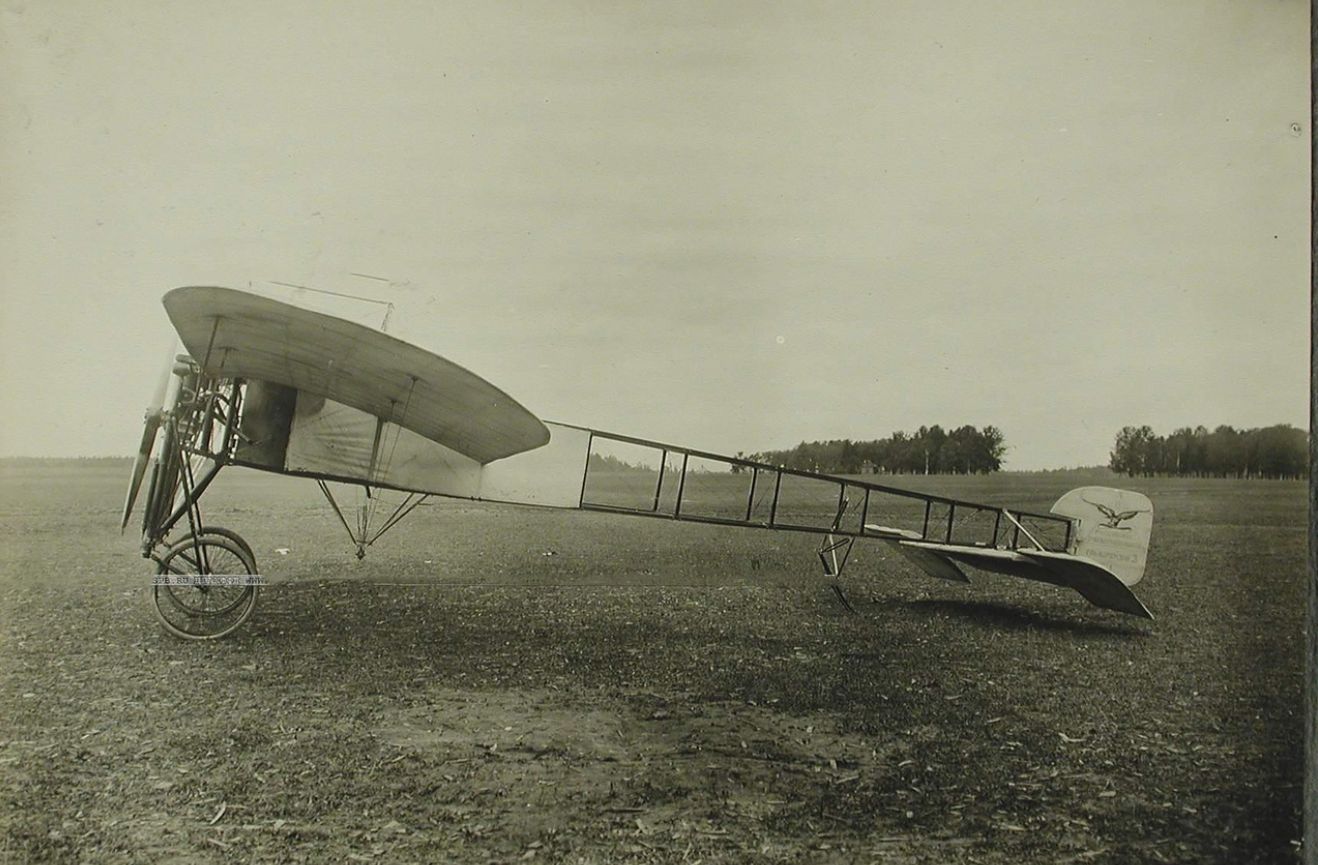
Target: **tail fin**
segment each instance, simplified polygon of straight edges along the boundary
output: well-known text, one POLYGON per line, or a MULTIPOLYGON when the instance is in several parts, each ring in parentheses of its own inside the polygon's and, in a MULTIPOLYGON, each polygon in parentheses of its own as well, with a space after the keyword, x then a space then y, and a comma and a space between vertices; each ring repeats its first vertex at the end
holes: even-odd
POLYGON ((1140 582, 1145 569, 1153 519, 1153 505, 1147 497, 1137 492, 1096 486, 1087 486, 1068 492, 1053 505, 1052 512, 1076 520, 1073 553, 1094 560, 1112 572, 1128 587, 1140 582))

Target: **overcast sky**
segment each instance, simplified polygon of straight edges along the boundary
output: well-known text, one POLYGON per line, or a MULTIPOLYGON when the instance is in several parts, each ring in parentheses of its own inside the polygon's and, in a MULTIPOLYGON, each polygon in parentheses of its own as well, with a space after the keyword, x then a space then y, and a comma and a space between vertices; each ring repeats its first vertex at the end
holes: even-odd
POLYGON ((172 331, 158 298, 174 285, 285 281, 392 300, 391 330, 484 375, 540 416, 722 452, 788 447, 803 439, 880 437, 924 424, 995 424, 1006 433, 1010 469, 1103 463, 1120 426, 1307 423, 1309 193, 1308 4, 1298 0, 1215 2, 532 3, 364 2, 124 3, 4 0, 0 36, 0 237, 3 259, 0 455, 129 454, 172 331))

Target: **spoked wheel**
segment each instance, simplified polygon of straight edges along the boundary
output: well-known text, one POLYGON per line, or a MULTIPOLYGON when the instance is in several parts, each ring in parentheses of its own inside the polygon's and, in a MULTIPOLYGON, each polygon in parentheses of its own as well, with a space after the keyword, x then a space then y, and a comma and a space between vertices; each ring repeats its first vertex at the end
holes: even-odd
POLYGON ((227 635, 243 624, 254 610, 259 588, 242 580, 257 573, 255 560, 245 542, 228 530, 207 528, 198 537, 190 536, 171 546, 159 559, 157 575, 177 578, 175 583, 156 584, 153 589, 156 612, 165 629, 179 638, 198 640, 217 639, 227 635), (189 581, 190 577, 210 577, 208 581, 189 581))
POLYGON ((250 573, 256 573, 256 559, 254 551, 246 540, 239 533, 223 527, 207 525, 201 529, 200 533, 203 537, 210 536, 225 538, 237 545, 252 569, 250 573))

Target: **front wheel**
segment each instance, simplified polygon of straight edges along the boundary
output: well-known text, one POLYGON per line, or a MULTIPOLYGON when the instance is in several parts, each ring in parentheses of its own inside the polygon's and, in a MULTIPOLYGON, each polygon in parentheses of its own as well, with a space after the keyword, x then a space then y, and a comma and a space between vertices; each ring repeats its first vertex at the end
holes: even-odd
POLYGON ((228 536, 203 532, 200 537, 190 536, 173 545, 158 559, 157 578, 153 591, 156 612, 164 628, 176 637, 195 640, 217 639, 227 635, 243 624, 254 610, 259 588, 250 578, 256 575, 255 561, 246 547, 228 536))
POLYGON ((231 541, 239 547, 245 558, 245 563, 251 568, 250 573, 256 573, 256 559, 254 551, 246 539, 235 531, 214 525, 205 525, 199 531, 200 536, 215 536, 225 538, 231 541))

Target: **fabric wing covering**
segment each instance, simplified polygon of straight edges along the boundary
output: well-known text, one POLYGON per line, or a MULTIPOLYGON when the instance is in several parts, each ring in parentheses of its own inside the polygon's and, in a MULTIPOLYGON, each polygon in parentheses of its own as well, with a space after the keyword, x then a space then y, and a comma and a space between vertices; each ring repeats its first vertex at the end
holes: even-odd
POLYGON ((304 392, 299 392, 284 467, 290 471, 328 477, 364 481, 379 485, 474 498, 478 493, 481 464, 469 457, 394 424, 383 424, 371 414, 304 392))
POLYGON ((549 431, 535 415, 490 383, 458 365, 408 343, 362 325, 246 292, 217 287, 184 287, 167 292, 162 303, 188 351, 207 374, 265 381, 290 387, 312 397, 322 397, 392 423, 481 464, 540 447, 549 441, 549 431))
POLYGON ((263 382, 250 382, 241 424, 246 439, 235 454, 239 463, 251 467, 428 494, 557 507, 578 507, 590 444, 589 430, 547 422, 550 441, 544 446, 485 464, 401 427, 331 400, 263 382))

